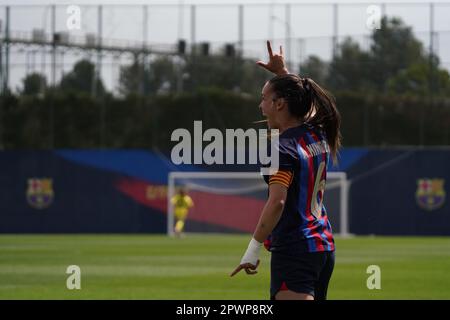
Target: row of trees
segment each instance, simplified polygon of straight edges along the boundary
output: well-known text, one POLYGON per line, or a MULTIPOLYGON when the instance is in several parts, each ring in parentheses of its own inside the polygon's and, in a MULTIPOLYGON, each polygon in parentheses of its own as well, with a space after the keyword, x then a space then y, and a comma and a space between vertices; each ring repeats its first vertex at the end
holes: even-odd
MULTIPOLYGON (((9 149, 19 148, 34 149, 65 148, 157 148, 162 151, 169 151, 176 143, 171 141, 171 133, 178 128, 193 129, 193 121, 203 120, 203 130, 210 128, 218 128, 224 132, 226 128, 262 128, 266 125, 254 123, 262 119, 258 106, 259 102, 258 97, 249 97, 235 92, 212 88, 201 88, 197 90, 176 95, 161 95, 145 97, 132 95, 122 98, 107 96, 103 99, 92 99, 89 94, 58 93, 41 98, 33 97, 1 96, 2 111, 0 115, 0 146, 9 149)), ((431 105, 427 97, 401 97, 393 95, 363 95, 349 91, 343 92, 338 91, 336 95, 343 121, 342 125, 343 143, 345 147, 354 146, 425 145, 445 145, 450 143, 450 102, 444 98, 436 98, 431 105)))
POLYGON ((345 39, 340 45, 337 53, 330 62, 326 62, 315 56, 310 56, 301 68, 302 74, 309 75, 334 90, 348 90, 366 92, 377 92, 381 94, 405 94, 421 96, 428 93, 437 96, 450 96, 450 76, 448 71, 440 67, 439 58, 432 53, 426 51, 423 45, 414 35, 411 28, 403 24, 401 20, 397 18, 388 19, 384 18, 381 23, 381 29, 374 30, 371 36, 371 44, 369 50, 363 50, 358 43, 349 38, 345 39))
MULTIPOLYGON (((206 56, 196 55, 189 55, 182 58, 178 56, 158 56, 145 64, 140 57, 136 56, 132 64, 120 67, 120 74, 118 87, 116 91, 116 96, 126 96, 132 94, 140 94, 145 96, 157 94, 166 94, 192 91, 196 88, 212 86, 228 90, 251 93, 257 92, 267 77, 267 72, 255 67, 255 61, 238 57, 230 57, 223 55, 210 55, 206 56)), ((111 93, 106 91, 103 81, 96 74, 95 65, 89 60, 84 59, 77 62, 71 71, 63 76, 59 84, 54 88, 48 88, 47 79, 42 74, 34 73, 27 75, 23 80, 22 88, 17 91, 18 95, 41 95, 52 89, 63 92, 96 93, 96 97, 111 93)))
MULTIPOLYGON (((137 59, 131 65, 121 66, 118 95, 107 91, 101 79, 96 77, 95 65, 87 60, 81 60, 61 80, 56 88, 47 87, 45 77, 38 74, 28 75, 23 82, 23 88, 17 93, 4 94, 0 100, 0 145, 6 148, 25 148, 156 147, 169 150, 171 130, 182 127, 190 128, 194 120, 204 120, 204 127, 229 128, 247 128, 262 117, 257 107, 259 93, 264 82, 271 75, 256 66, 253 60, 223 55, 187 55, 182 57, 159 57, 147 62, 137 59)), ((343 117, 343 136, 345 146, 408 144, 448 144, 450 121, 450 77, 448 71, 442 68, 438 58, 426 51, 421 42, 415 38, 413 32, 397 18, 382 20, 382 28, 371 33, 371 47, 364 51, 357 42, 349 38, 342 42, 331 61, 324 61, 315 56, 309 57, 300 67, 300 74, 311 77, 334 93, 343 117)))

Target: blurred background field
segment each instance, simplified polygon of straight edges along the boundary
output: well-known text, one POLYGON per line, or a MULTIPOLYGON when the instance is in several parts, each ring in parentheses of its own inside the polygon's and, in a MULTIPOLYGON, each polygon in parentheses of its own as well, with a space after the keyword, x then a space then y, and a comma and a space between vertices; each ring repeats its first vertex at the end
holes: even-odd
MULTIPOLYGON (((0 299, 174 299, 179 300, 202 299, 268 299, 269 281, 269 254, 264 251, 258 274, 252 277, 242 273, 232 278, 228 276, 236 266, 248 242, 248 235, 203 235, 193 234, 181 239, 169 238, 165 236, 137 235, 4 235, 0 236, 0 299), (81 270, 81 290, 67 290, 66 285, 66 268, 70 265, 78 265, 81 270)), ((336 266, 329 290, 329 299, 450 299, 450 238, 444 237, 361 237, 337 238, 336 266), (378 265, 381 270, 381 290, 369 290, 365 284, 369 275, 365 272, 369 265, 378 265)))

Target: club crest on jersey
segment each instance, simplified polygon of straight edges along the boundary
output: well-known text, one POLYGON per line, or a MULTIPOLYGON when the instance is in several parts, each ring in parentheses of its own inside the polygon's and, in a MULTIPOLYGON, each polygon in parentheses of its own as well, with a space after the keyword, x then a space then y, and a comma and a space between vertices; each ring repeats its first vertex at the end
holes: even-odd
POLYGON ((26 193, 27 201, 29 205, 33 208, 38 209, 44 209, 50 206, 52 202, 54 197, 53 184, 52 179, 48 178, 29 178, 28 181, 28 187, 26 193))
POLYGON ((446 195, 444 188, 445 179, 423 179, 418 179, 417 184, 416 199, 417 203, 421 208, 429 211, 434 210, 440 208, 444 204, 446 195))

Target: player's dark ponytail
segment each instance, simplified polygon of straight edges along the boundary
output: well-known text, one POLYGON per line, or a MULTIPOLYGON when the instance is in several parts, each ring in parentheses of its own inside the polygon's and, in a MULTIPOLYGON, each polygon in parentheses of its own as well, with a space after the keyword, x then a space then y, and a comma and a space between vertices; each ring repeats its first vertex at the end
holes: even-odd
POLYGON ((324 132, 331 150, 331 153, 334 163, 337 163, 337 155, 341 145, 341 136, 340 131, 341 117, 336 105, 334 98, 330 93, 323 89, 315 82, 309 78, 301 78, 296 75, 290 74, 277 76, 269 81, 273 90, 278 98, 283 98, 287 101, 289 110, 292 115, 316 127, 321 128, 324 132))

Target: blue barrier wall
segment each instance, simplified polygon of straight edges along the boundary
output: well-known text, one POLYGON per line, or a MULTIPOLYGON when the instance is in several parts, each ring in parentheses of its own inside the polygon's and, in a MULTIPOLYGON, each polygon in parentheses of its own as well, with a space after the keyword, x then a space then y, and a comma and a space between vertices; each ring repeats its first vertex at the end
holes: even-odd
MULTIPOLYGON (((0 195, 0 232, 8 233, 23 232, 67 233, 78 232, 162 232, 165 228, 166 221, 165 216, 158 211, 140 204, 117 188, 117 183, 124 173, 119 170, 121 166, 117 166, 116 170, 111 170, 111 164, 118 159, 117 155, 112 153, 91 152, 87 154, 79 153, 80 158, 94 160, 104 163, 103 167, 65 157, 63 153, 41 151, 43 152, 0 152, 0 159, 1 173, 0 183, 2 191, 0 195), (30 185, 34 182, 46 186, 35 186, 34 193, 30 185), (47 204, 39 204, 40 199, 47 197, 47 204)), ((118 153, 119 158, 127 155, 118 153)))
POLYGON ((450 207, 448 196, 450 177, 450 148, 435 148, 433 149, 373 150, 369 152, 347 170, 348 177, 351 181, 350 198, 350 232, 357 234, 400 235, 450 235, 450 207))
MULTIPOLYGON (((101 151, 61 150, 57 151, 0 151, 0 233, 166 233, 166 197, 167 173, 173 170, 182 171, 205 170, 205 168, 189 166, 175 166, 162 155, 140 150, 101 151)), ((356 234, 402 235, 450 235, 450 206, 448 202, 448 184, 450 180, 450 148, 412 149, 375 149, 349 148, 341 151, 340 166, 331 170, 346 171, 351 182, 349 207, 350 232, 356 234)), ((243 171, 240 166, 236 171, 243 171)))

